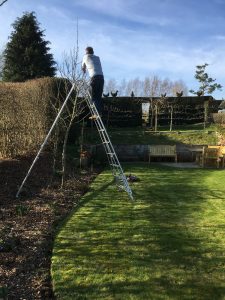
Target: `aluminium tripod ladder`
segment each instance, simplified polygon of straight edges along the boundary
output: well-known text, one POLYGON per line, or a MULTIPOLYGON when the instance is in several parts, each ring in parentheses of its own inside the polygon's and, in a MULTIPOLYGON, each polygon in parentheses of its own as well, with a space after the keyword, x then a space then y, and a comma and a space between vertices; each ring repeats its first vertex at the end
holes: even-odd
MULTIPOLYGON (((97 116, 95 122, 102 141, 104 147, 106 152, 113 175, 119 188, 124 189, 128 194, 131 200, 133 200, 132 191, 129 186, 127 179, 124 174, 114 149, 111 142, 104 125, 98 112, 94 104, 91 99, 90 93, 88 91, 88 96, 86 97, 87 103, 92 114, 97 116)), ((72 93, 75 88, 75 81, 72 85, 70 90, 53 123, 39 150, 30 167, 23 181, 20 186, 16 195, 16 198, 18 198, 22 189, 28 178, 33 168, 45 146, 49 138, 65 107, 72 93)))
POLYGON ((101 139, 103 145, 109 162, 110 167, 116 183, 119 188, 125 190, 131 200, 134 200, 131 189, 122 168, 115 151, 108 134, 96 107, 93 101, 92 101, 90 93, 89 92, 86 101, 92 115, 96 117, 92 119, 94 120, 101 139))

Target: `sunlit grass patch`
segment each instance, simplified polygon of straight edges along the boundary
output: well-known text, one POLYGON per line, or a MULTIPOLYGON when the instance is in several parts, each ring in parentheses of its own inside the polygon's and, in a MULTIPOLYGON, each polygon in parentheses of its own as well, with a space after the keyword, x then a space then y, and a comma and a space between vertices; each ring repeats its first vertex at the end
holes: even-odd
POLYGON ((95 180, 89 193, 84 196, 81 203, 61 229, 56 238, 53 251, 52 270, 54 289, 58 299, 223 299, 225 292, 225 238, 224 234, 225 224, 225 207, 224 188, 225 172, 220 170, 184 169, 178 169, 170 167, 149 167, 143 164, 129 166, 126 170, 138 176, 141 180, 132 185, 135 198, 135 203, 130 202, 126 194, 117 190, 113 184, 109 171, 104 172, 95 180))

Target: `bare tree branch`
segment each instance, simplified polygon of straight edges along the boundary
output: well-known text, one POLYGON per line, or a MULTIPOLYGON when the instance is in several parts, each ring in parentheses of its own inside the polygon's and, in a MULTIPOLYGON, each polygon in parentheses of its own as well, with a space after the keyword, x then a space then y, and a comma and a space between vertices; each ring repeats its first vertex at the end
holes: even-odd
POLYGON ((4 0, 0 3, 0 7, 1 6, 6 2, 9 0, 4 0))

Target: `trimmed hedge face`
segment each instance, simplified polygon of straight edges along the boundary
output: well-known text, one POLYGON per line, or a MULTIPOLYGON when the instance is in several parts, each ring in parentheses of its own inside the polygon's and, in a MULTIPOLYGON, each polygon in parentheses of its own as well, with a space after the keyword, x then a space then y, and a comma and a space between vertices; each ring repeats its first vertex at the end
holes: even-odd
POLYGON ((221 101, 215 100, 210 96, 204 96, 200 97, 184 97, 180 98, 174 97, 168 97, 163 101, 158 97, 154 97, 150 98, 146 97, 140 97, 130 98, 132 97, 103 98, 104 107, 103 114, 103 119, 104 123, 110 126, 126 127, 139 126, 142 124, 142 119, 148 119, 149 124, 154 123, 155 117, 154 105, 158 102, 160 102, 158 106, 158 125, 166 125, 170 124, 171 117, 170 108, 173 104, 173 124, 179 125, 182 124, 191 124, 203 122, 205 117, 206 104, 207 108, 208 121, 211 121, 211 114, 218 111, 218 107, 221 101), (148 114, 145 111, 142 117, 142 103, 150 103, 148 114), (153 110, 151 109, 153 104, 153 110))
POLYGON ((129 97, 120 97, 116 99, 110 98, 112 99, 103 99, 103 103, 104 107, 103 112, 103 122, 108 125, 111 126, 126 127, 141 126, 142 124, 142 103, 140 100, 131 98, 129 97))
POLYGON ((47 119, 47 113, 46 115, 49 95, 48 89, 50 82, 49 80, 37 80, 33 81, 29 81, 24 83, 0 83, 0 100, 1 104, 0 119, 0 137, 1 143, 0 152, 0 156, 5 157, 13 157, 17 155, 21 155, 29 151, 35 150, 38 143, 39 145, 46 131, 47 119))
POLYGON ((33 80, 22 83, 8 83, 0 82, 0 103, 1 107, 0 114, 0 157, 13 157, 37 150, 44 138, 56 113, 52 108, 51 103, 59 103, 57 96, 59 89, 59 85, 60 79, 50 78, 45 78, 41 79, 33 80))

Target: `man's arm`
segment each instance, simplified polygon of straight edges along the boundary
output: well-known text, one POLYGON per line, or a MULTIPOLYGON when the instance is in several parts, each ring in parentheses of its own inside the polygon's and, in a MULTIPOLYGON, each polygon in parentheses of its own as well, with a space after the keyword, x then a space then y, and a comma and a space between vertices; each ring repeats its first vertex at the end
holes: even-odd
POLYGON ((84 73, 86 73, 86 67, 85 63, 82 67, 83 74, 84 73))
POLYGON ((86 65, 83 57, 82 65, 81 66, 83 73, 86 73, 86 65))

